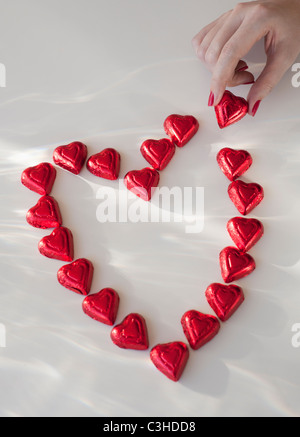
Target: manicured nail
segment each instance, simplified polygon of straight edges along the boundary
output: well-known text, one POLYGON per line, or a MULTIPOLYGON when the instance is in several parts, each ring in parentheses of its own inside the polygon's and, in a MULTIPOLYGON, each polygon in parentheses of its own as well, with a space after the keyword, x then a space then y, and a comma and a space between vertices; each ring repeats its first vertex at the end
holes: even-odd
POLYGON ((248 82, 242 84, 244 85, 248 84, 252 84, 255 83, 255 80, 248 82))
POLYGON ((258 109, 261 102, 261 100, 258 100, 254 105, 252 111, 252 116, 254 117, 258 109))
POLYGON ((208 106, 213 106, 214 102, 214 95, 211 91, 209 97, 208 102, 208 106))
POLYGON ((242 67, 235 71, 237 72, 241 72, 247 70, 249 68, 247 64, 246 65, 242 67))

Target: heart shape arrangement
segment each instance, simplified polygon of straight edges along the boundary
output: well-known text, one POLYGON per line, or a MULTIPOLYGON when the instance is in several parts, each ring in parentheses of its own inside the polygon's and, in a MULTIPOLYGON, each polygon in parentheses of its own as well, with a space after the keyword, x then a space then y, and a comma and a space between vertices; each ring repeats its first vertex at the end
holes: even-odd
MULTIPOLYGON (((69 229, 63 226, 59 207, 54 198, 49 195, 56 176, 56 169, 49 163, 42 163, 23 171, 21 181, 26 187, 42 195, 35 206, 28 211, 26 217, 28 224, 38 228, 54 228, 51 234, 42 238, 38 245, 39 252, 46 257, 68 262, 57 271, 58 282, 64 287, 86 297, 81 304, 83 312, 97 322, 112 326, 110 337, 114 344, 123 349, 147 350, 150 344, 146 320, 140 313, 129 313, 120 323, 116 324, 120 298, 116 290, 112 288, 104 288, 95 294, 90 294, 94 270, 92 262, 84 258, 74 259, 73 235, 69 229)), ((151 166, 140 170, 132 170, 125 175, 124 182, 129 190, 146 201, 150 200, 154 189, 159 183, 159 172, 165 168, 175 154, 176 147, 183 147, 197 132, 200 123, 192 116, 184 116, 173 114, 164 121, 165 131, 170 139, 146 140, 139 150, 151 166)), ((191 349, 198 350, 214 338, 221 328, 221 322, 227 321, 235 312, 244 300, 243 290, 235 284, 212 283, 206 288, 205 295, 208 303, 216 315, 205 314, 195 309, 186 311, 180 320, 183 332, 191 349)), ((222 250, 219 258, 222 277, 225 283, 230 283, 251 273, 255 267, 255 260, 246 252, 256 244, 263 234, 263 226, 259 220, 234 217, 227 222, 227 230, 237 247, 227 247, 222 250)), ((263 199, 263 189, 257 184, 246 184, 235 179, 248 169, 252 162, 249 152, 225 148, 218 153, 217 160, 223 172, 232 182, 228 189, 229 196, 239 211, 245 215, 263 199)), ((189 356, 188 344, 176 340, 171 342, 154 345, 150 351, 150 358, 156 368, 173 382, 179 380, 186 366, 189 356)), ((119 178, 120 164, 120 154, 109 147, 87 159, 87 169, 97 177, 113 180, 119 178)), ((75 174, 79 174, 87 157, 87 146, 80 142, 76 142, 63 146, 57 147, 53 154, 53 160, 58 166, 75 174)))
POLYGON ((219 127, 222 129, 232 124, 237 122, 247 115, 248 111, 248 102, 244 98, 236 96, 232 93, 230 91, 226 90, 222 98, 219 103, 215 107, 215 111, 219 127))

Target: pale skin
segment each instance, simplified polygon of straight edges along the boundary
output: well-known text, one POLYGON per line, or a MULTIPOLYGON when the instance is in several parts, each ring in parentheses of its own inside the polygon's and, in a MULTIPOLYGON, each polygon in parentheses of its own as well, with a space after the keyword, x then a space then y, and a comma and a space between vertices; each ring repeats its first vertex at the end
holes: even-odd
POLYGON ((226 88, 244 84, 252 83, 247 99, 249 104, 249 114, 254 116, 261 102, 279 82, 285 73, 289 69, 300 53, 300 0, 263 0, 238 3, 235 8, 227 12, 205 27, 193 38, 192 43, 198 57, 212 73, 208 105, 213 106, 218 104, 226 88), (254 45, 254 44, 264 38, 266 56, 266 66, 254 82, 254 77, 248 70, 246 62, 242 60, 254 45))

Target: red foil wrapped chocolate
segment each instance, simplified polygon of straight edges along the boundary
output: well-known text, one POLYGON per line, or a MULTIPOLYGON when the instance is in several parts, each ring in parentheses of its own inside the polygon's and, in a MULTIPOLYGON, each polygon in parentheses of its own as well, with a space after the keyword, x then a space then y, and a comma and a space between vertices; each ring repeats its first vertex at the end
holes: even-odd
POLYGON ((56 176, 56 170, 53 165, 47 162, 43 162, 35 166, 27 168, 22 172, 21 179, 22 184, 31 190, 41 195, 47 195, 51 192, 56 176))
POLYGON ((171 139, 174 144, 178 147, 182 147, 187 144, 188 141, 195 135, 199 128, 199 123, 196 118, 190 115, 184 115, 173 114, 168 116, 164 122, 164 128, 166 133, 171 139))
POLYGON ((250 154, 245 150, 236 150, 229 148, 222 148, 217 155, 217 161, 220 168, 227 178, 231 181, 233 181, 239 177, 246 172, 252 163, 252 158, 250 154))
POLYGON ((26 215, 26 219, 29 224, 35 227, 44 229, 49 228, 54 228, 59 226, 62 224, 62 220, 60 210, 57 202, 52 196, 46 195, 41 197, 38 201, 36 205, 29 209, 26 215))
POLYGON ((130 171, 126 174, 124 179, 124 183, 128 190, 135 194, 139 197, 148 202, 151 199, 154 189, 158 186, 160 177, 158 172, 152 168, 148 167, 141 170, 136 170, 130 171))
POLYGON ((64 169, 69 171, 74 174, 79 174, 83 166, 87 156, 87 149, 86 145, 80 142, 73 142, 69 144, 57 147, 54 151, 53 155, 53 159, 56 164, 64 169))
POLYGON ((264 232, 263 224, 258 220, 253 218, 235 217, 228 221, 227 226, 227 231, 239 250, 245 252, 249 251, 259 240, 262 236, 264 232))
POLYGON ((120 167, 120 155, 114 148, 108 148, 96 154, 91 156, 88 160, 86 165, 88 170, 95 176, 110 180, 114 180, 118 179, 119 175, 120 167))
POLYGON ((220 252, 219 259, 221 270, 222 277, 225 283, 229 283, 244 277, 250 274, 256 267, 255 262, 251 255, 247 253, 239 251, 236 247, 226 247, 220 252))
POLYGON ((155 140, 150 139, 143 142, 140 149, 143 156, 149 163, 153 168, 160 171, 164 169, 168 164, 172 158, 175 152, 175 147, 171 140, 167 139, 155 140))
POLYGON ((189 310, 182 316, 181 321, 182 327, 185 335, 190 345, 194 350, 198 349, 211 340, 218 333, 220 328, 220 324, 218 320, 215 316, 204 314, 198 311, 194 310, 189 310))
POLYGON ((74 261, 70 264, 65 265, 60 268, 57 273, 57 277, 60 284, 66 288, 71 290, 79 294, 86 295, 90 292, 93 274, 93 265, 88 259, 82 258, 74 261))
POLYGON ((226 285, 218 283, 213 283, 207 287, 205 294, 208 302, 211 307, 216 314, 219 319, 224 322, 229 319, 241 304, 244 300, 244 295, 243 290, 239 287, 235 285, 226 285))
POLYGON ((246 183, 240 180, 238 180, 231 183, 228 188, 228 194, 231 200, 242 215, 246 215, 252 211, 264 198, 264 193, 263 189, 259 184, 255 183, 246 183))
POLYGON ((237 122, 243 118, 248 112, 248 102, 244 98, 236 96, 232 93, 230 91, 226 90, 223 96, 218 105, 215 106, 215 111, 219 127, 222 129, 232 124, 237 122))
POLYGON ((189 357, 189 352, 187 347, 185 343, 177 341, 173 342, 167 343, 157 345, 152 348, 150 354, 150 358, 158 370, 170 379, 176 382, 179 380, 185 368, 187 361, 189 357))
POLYGON ((55 228, 49 236, 46 236, 41 239, 38 245, 38 248, 41 254, 49 258, 60 260, 68 262, 73 260, 74 253, 73 242, 73 237, 72 233, 68 228, 61 226, 55 228))
POLYGON ((83 301, 82 306, 83 312, 93 319, 102 323, 109 325, 113 325, 115 321, 117 315, 119 304, 119 295, 114 289, 110 288, 104 288, 97 293, 86 296, 83 301))
POLYGON ((121 348, 128 349, 140 350, 144 350, 148 349, 149 345, 148 335, 146 323, 144 317, 137 313, 131 313, 124 318, 122 322, 114 327, 111 332, 111 338, 114 344, 121 348))

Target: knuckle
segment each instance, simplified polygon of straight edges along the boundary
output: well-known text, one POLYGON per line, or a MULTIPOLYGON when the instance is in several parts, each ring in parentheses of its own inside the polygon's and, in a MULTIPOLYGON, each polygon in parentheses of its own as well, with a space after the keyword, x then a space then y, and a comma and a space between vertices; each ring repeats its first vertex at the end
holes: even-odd
POLYGON ((236 4, 234 8, 234 11, 238 13, 239 13, 245 9, 246 5, 245 3, 240 2, 236 4))
POLYGON ((254 17, 258 19, 262 19, 266 18, 269 14, 270 10, 269 11, 269 6, 267 3, 263 3, 259 2, 252 7, 252 17, 254 17))
POLYGON ((222 55, 226 57, 233 58, 231 57, 236 57, 236 50, 232 42, 227 42, 224 46, 222 51, 222 55))
POLYGON ((199 59, 204 62, 205 60, 205 55, 206 51, 204 47, 202 46, 204 45, 199 45, 196 49, 196 54, 199 59))
POLYGON ((218 51, 213 47, 209 47, 206 52, 205 55, 205 62, 210 65, 214 65, 216 62, 218 58, 218 51))

